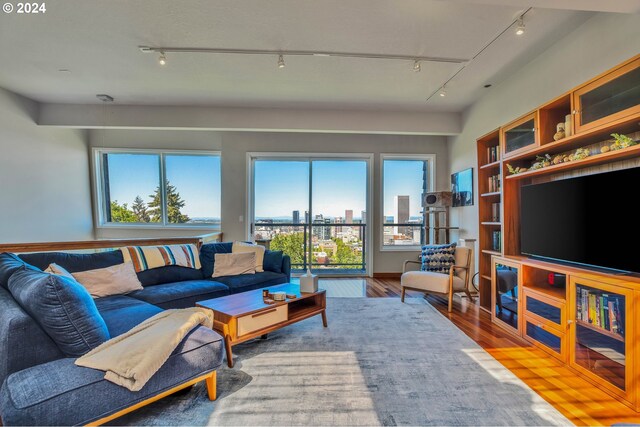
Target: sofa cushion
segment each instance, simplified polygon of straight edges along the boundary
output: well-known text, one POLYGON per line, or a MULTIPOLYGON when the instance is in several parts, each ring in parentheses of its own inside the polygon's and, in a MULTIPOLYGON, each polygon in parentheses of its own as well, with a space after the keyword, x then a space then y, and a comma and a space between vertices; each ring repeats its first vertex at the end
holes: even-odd
POLYGON ((216 281, 208 280, 195 280, 191 281, 186 281, 162 284, 145 288, 142 290, 130 293, 129 296, 166 309, 173 308, 181 308, 194 307, 197 301, 215 298, 229 294, 229 288, 223 284, 216 281))
POLYGON ((62 352, 69 356, 76 357, 81 356, 109 339, 108 328, 100 315, 92 298, 86 290, 78 283, 68 278, 39 271, 30 270, 23 267, 14 273, 9 280, 9 290, 15 299, 56 343, 62 352))
MULTIPOLYGON (((448 274, 426 271, 409 271, 401 275, 401 286, 444 294, 449 292, 449 281, 450 279, 448 274)), ((453 275, 453 289, 456 291, 460 291, 465 289, 465 285, 463 280, 457 276, 453 275)))
POLYGON ((109 250, 111 251, 85 254, 79 254, 60 252, 34 253, 24 254, 18 255, 22 260, 39 268, 44 271, 50 264, 55 263, 63 267, 71 273, 108 267, 113 265, 120 264, 124 262, 121 250, 109 250))
POLYGON ((74 359, 66 358, 40 365, 12 374, 2 386, 0 401, 2 421, 6 425, 84 425, 112 414, 172 388, 189 380, 206 374, 215 370, 221 365, 223 354, 223 344, 222 337, 210 329, 198 326, 186 337, 160 369, 140 391, 133 392, 104 379, 104 372, 74 365, 74 359))
POLYGON ((452 244, 434 245, 426 245, 422 247, 421 256, 421 270, 431 272, 449 274, 450 267, 454 265, 455 261, 455 257, 456 243, 450 243, 452 244))
POLYGON ((277 273, 282 273, 283 251, 276 251, 266 250, 264 257, 264 263, 263 263, 265 271, 271 271, 277 273))
POLYGON ((226 276, 246 274, 252 274, 256 273, 256 254, 253 252, 243 252, 245 253, 215 254, 215 259, 214 270, 212 276, 213 278, 226 276))
POLYGON ((114 337, 123 334, 147 319, 163 311, 162 309, 149 303, 128 296, 120 295, 116 295, 97 299, 95 301, 98 310, 105 322, 111 337, 114 337))
POLYGON ((212 275, 214 270, 215 254, 220 253, 232 253, 232 242, 222 242, 220 243, 211 243, 202 245, 200 249, 200 257, 202 269, 202 273, 204 278, 210 278, 212 275))
POLYGON ((85 288, 89 292, 92 297, 97 298, 113 295, 126 294, 143 288, 135 272, 133 264, 129 261, 124 263, 104 268, 74 273, 72 274, 73 278, 85 288))
POLYGON ((37 268, 26 263, 16 255, 11 253, 0 253, 0 286, 5 289, 8 289, 8 283, 9 279, 13 273, 22 267, 26 266, 28 268, 33 270, 37 270, 37 268))
POLYGON ((58 347, 36 322, 15 300, 7 290, 0 288, 0 385, 9 374, 36 365, 65 357, 58 347))
POLYGON ((215 280, 228 286, 231 293, 237 293, 271 286, 279 284, 287 283, 287 275, 276 273, 270 271, 266 271, 261 273, 239 275, 233 276, 217 277, 215 280))
POLYGON ((200 269, 196 269, 178 266, 168 266, 142 271, 137 274, 139 279, 143 286, 150 286, 165 283, 193 280, 199 280, 203 279, 203 274, 200 269))

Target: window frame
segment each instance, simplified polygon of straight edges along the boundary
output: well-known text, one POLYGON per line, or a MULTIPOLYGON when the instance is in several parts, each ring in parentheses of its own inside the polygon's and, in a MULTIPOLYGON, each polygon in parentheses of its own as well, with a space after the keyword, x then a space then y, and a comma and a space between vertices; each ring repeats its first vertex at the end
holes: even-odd
POLYGON ((159 157, 158 165, 162 200, 166 201, 166 189, 164 184, 166 173, 165 155, 216 156, 220 158, 220 184, 221 188, 220 203, 222 207, 222 151, 198 150, 177 150, 155 149, 125 148, 92 147, 92 187, 94 192, 93 207, 95 227, 101 229, 116 229, 120 228, 131 229, 144 229, 148 230, 159 229, 193 229, 220 230, 222 222, 222 209, 221 210, 219 223, 177 224, 167 222, 166 209, 166 203, 161 203, 163 221, 159 223, 148 223, 138 222, 134 223, 114 222, 106 222, 106 210, 104 188, 104 172, 101 160, 102 154, 142 154, 155 155, 159 157))
MULTIPOLYGON (((432 193, 435 189, 436 171, 436 154, 404 154, 380 153, 380 167, 379 171, 380 181, 380 207, 379 216, 380 220, 379 235, 379 250, 382 252, 414 252, 422 250, 420 245, 384 245, 384 230, 385 226, 393 226, 393 224, 389 225, 385 224, 385 217, 384 213, 385 209, 385 189, 384 162, 387 160, 402 160, 427 161, 427 170, 428 174, 427 191, 432 193)), ((422 225, 424 228, 424 221, 422 225)))

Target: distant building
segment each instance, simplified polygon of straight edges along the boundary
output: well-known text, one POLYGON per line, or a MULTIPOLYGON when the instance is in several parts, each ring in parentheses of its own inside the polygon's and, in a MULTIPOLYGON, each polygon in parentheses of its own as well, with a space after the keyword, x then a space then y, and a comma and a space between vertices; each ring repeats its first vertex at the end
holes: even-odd
MULTIPOLYGON (((319 240, 331 240, 331 227, 325 226, 313 226, 313 235, 319 240)), ((330 220, 324 218, 322 214, 319 214, 315 216, 313 223, 315 225, 326 224, 330 224, 330 220)))
POLYGON ((345 223, 348 224, 352 224, 353 222, 353 210, 345 210, 345 223))
MULTIPOLYGON (((409 222, 410 214, 410 196, 406 195, 399 195, 394 197, 394 217, 397 224, 405 224, 409 222)), ((407 227, 394 227, 394 234, 406 235, 408 230, 407 227)))
MULTIPOLYGON (((363 239, 364 241, 365 227, 359 227, 359 231, 358 234, 359 238, 362 242, 363 239)), ((360 223, 362 224, 366 224, 366 211, 361 211, 361 219, 360 223)))
POLYGON ((294 210, 292 214, 293 219, 293 223, 295 224, 299 224, 300 222, 300 213, 298 210, 294 210))
POLYGON ((307 211, 305 211, 304 223, 307 224, 309 224, 310 223, 309 212, 307 211))
MULTIPOLYGON (((332 233, 331 231, 332 237, 336 237, 338 233, 342 233, 343 231, 343 227, 339 226, 335 226, 337 227, 332 227, 332 233)), ((341 224, 345 223, 343 217, 335 217, 334 219, 334 223, 337 224, 341 224)))

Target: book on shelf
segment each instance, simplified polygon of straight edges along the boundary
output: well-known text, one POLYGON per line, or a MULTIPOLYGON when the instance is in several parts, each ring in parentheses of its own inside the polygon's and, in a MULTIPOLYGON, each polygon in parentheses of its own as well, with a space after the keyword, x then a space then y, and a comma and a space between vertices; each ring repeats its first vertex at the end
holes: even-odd
POLYGON ((491 221, 494 222, 498 222, 500 221, 501 203, 497 202, 496 203, 492 203, 491 216, 491 221))
POLYGON ((488 192, 492 193, 493 192, 499 192, 500 190, 500 174, 496 174, 498 175, 489 176, 488 179, 488 192))
POLYGON ((578 294, 576 300, 576 315, 577 319, 583 322, 588 323, 598 328, 624 336, 623 326, 624 324, 624 297, 620 295, 612 294, 597 290, 589 290, 584 288, 578 287, 578 294))
POLYGON ((498 146, 495 146, 491 147, 487 147, 487 163, 493 163, 498 161, 499 159, 499 148, 498 146))
POLYGON ((497 230, 496 230, 492 232, 492 250, 499 252, 501 251, 501 231, 497 230))

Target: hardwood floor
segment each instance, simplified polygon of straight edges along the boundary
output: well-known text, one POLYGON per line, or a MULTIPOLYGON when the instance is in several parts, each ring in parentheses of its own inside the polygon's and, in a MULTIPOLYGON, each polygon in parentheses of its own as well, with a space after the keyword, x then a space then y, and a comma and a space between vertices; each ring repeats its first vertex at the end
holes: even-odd
MULTIPOLYGON (((454 302, 454 309, 452 313, 447 313, 447 300, 441 297, 427 296, 426 300, 489 353, 576 425, 610 425, 618 423, 640 423, 640 414, 601 391, 598 387, 579 376, 555 359, 518 337, 512 335, 492 323, 489 314, 464 298, 455 297, 454 302)), ((366 278, 366 297, 400 297, 400 279, 376 279, 366 278)), ((421 293, 408 291, 407 297, 422 297, 421 293)), ((328 281, 341 279, 324 279, 328 281)))

